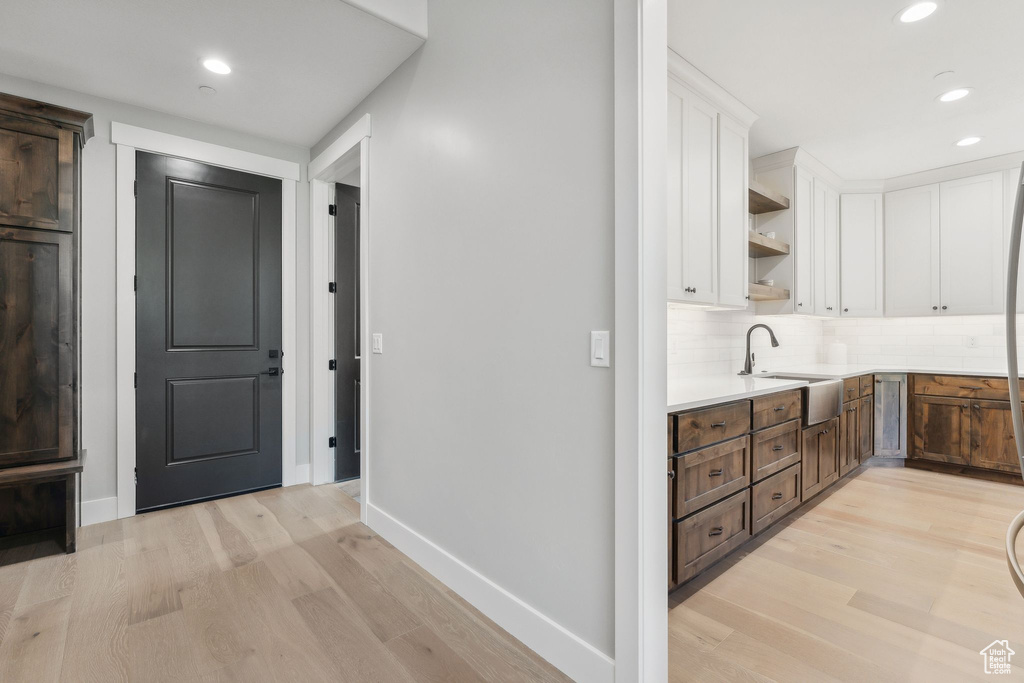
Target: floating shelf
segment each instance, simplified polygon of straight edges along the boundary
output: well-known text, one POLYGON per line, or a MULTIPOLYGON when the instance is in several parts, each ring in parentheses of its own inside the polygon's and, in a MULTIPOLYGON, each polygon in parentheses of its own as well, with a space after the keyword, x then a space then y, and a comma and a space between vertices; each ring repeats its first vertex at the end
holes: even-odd
POLYGON ((748 294, 749 301, 783 301, 790 299, 790 290, 779 287, 773 287, 762 285, 755 283, 749 283, 748 294))
POLYGON ((784 256, 790 254, 790 245, 777 239, 767 237, 753 231, 748 231, 748 253, 751 258, 771 257, 776 256, 784 256))
POLYGON ((761 214, 790 208, 790 200, 783 196, 767 188, 758 182, 751 180, 749 183, 748 196, 749 194, 749 207, 748 209, 750 214, 761 214))

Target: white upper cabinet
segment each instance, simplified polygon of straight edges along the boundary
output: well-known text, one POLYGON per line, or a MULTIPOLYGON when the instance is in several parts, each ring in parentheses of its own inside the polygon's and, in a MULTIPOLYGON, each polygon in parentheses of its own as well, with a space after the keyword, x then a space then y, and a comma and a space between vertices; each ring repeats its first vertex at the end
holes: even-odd
POLYGON ((841 315, 855 317, 879 317, 883 315, 884 248, 883 227, 883 197, 881 193, 867 194, 843 194, 840 201, 840 297, 841 315))
POLYGON ((718 301, 718 115, 716 110, 690 90, 670 79, 668 98, 668 200, 668 299, 676 301, 716 305, 718 301))
POLYGON ((793 213, 794 235, 791 247, 795 261, 795 280, 791 296, 795 302, 794 313, 811 315, 815 313, 814 240, 814 177, 800 166, 795 168, 794 190, 790 208, 793 213))
POLYGON ((727 116, 719 115, 718 164, 719 271, 719 304, 743 308, 747 307, 748 271, 748 172, 749 166, 747 129, 727 116))
POLYGON ((939 311, 940 294, 939 290, 940 272, 939 249, 939 184, 885 193, 885 314, 889 316, 907 316, 932 315, 939 311))
POLYGON ((1002 311, 1005 264, 1003 260, 1003 173, 998 172, 940 183, 940 290, 940 312, 959 315, 966 314, 997 313, 1002 311))
POLYGON ((819 178, 813 178, 813 219, 812 224, 814 251, 814 313, 819 316, 839 316, 839 193, 819 178))

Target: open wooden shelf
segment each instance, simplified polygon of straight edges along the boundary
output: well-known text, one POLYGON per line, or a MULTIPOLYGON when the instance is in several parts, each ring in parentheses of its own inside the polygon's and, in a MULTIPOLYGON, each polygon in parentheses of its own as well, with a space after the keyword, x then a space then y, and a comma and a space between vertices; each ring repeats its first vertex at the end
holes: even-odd
POLYGON ((752 179, 749 183, 748 196, 749 194, 749 205, 748 209, 750 214, 761 214, 790 208, 790 200, 783 196, 767 188, 752 179))
POLYGON ((748 290, 748 297, 750 301, 783 301, 790 299, 790 290, 779 287, 771 287, 754 283, 749 283, 748 290))
POLYGON ((753 231, 748 231, 748 251, 749 257, 754 258, 780 256, 784 256, 790 254, 790 245, 777 239, 767 237, 753 231))

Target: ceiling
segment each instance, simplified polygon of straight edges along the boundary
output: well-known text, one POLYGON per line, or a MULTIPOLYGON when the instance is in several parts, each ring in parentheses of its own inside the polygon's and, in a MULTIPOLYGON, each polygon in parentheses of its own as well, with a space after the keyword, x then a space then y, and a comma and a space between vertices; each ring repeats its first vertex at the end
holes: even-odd
POLYGON ((883 179, 918 171, 1024 150, 1024 4, 1019 0, 944 0, 933 15, 914 24, 894 24, 894 16, 914 0, 856 0, 845 2, 814 0, 669 0, 669 46, 761 116, 751 129, 750 154, 755 157, 798 145, 847 180, 883 179), (961 85, 975 88, 971 96, 954 103, 938 103, 936 97, 961 85), (971 134, 984 137, 975 146, 960 148, 953 143, 971 134), (936 74, 950 70, 956 73, 935 78, 936 74))
POLYGON ((423 43, 423 39, 340 0, 146 0, 11 0, 0 3, 0 25, 5 27, 0 45, 0 72, 310 148, 423 43), (231 65, 232 74, 220 76, 203 69, 202 58, 216 57, 231 65), (200 85, 216 88, 215 95, 200 94, 200 85))

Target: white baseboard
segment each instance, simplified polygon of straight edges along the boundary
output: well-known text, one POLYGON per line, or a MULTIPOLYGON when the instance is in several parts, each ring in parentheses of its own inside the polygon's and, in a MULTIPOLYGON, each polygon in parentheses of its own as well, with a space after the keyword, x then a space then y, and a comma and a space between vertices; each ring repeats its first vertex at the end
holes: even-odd
POLYGON ((614 683, 614 660, 410 528, 375 506, 367 504, 367 525, 515 637, 574 680, 590 683, 614 683))
POLYGON ((117 519, 118 514, 117 501, 117 497, 112 497, 104 498, 81 502, 80 518, 81 526, 86 526, 113 520, 117 519))
POLYGON ((294 484, 306 484, 310 483, 310 479, 311 465, 307 463, 308 464, 296 465, 295 468, 295 479, 294 484))

